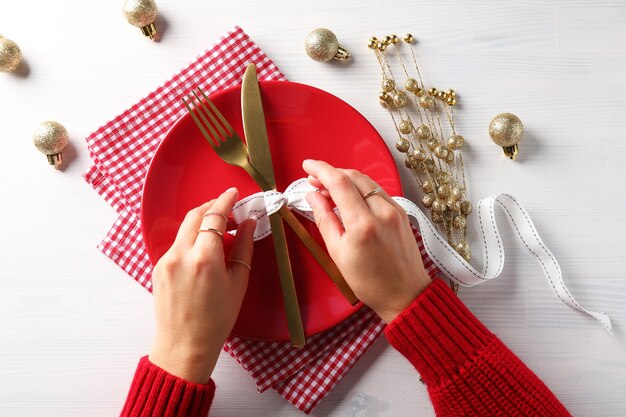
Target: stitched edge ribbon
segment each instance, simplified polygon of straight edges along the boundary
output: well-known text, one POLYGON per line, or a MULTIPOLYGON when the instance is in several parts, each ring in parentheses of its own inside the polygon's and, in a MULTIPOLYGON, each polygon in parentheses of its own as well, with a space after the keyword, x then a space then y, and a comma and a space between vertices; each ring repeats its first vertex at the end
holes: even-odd
MULTIPOLYGON (((525 250, 541 264, 544 274, 554 294, 566 305, 593 317, 601 323, 609 333, 613 334, 611 321, 607 314, 585 309, 575 299, 563 281, 561 269, 555 257, 541 239, 528 213, 514 197, 504 192, 481 199, 478 203, 478 217, 483 242, 484 264, 482 272, 477 271, 444 240, 435 227, 417 205, 404 197, 392 197, 407 213, 412 224, 419 228, 426 251, 432 260, 447 277, 463 286, 471 287, 499 277, 504 267, 504 249, 496 223, 494 209, 497 204, 506 214, 525 250)), ((237 202, 233 209, 233 217, 238 224, 250 217, 257 219, 257 225, 254 235, 254 241, 259 240, 271 234, 271 228, 268 216, 276 212, 285 204, 307 219, 314 221, 311 208, 304 198, 307 192, 318 191, 303 177, 289 185, 284 193, 275 190, 253 194, 237 202)), ((236 230, 227 232, 235 235, 236 230)))

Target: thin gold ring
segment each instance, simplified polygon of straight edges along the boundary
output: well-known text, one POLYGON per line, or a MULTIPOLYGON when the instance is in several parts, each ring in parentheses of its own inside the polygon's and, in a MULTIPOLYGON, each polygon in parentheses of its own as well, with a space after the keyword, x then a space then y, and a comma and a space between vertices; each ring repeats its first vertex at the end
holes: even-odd
POLYGON ((224 219, 226 223, 228 223, 228 219, 227 216, 221 213, 212 211, 207 211, 203 216, 203 217, 207 217, 211 215, 219 216, 223 218, 224 219))
POLYGON ((382 187, 378 187, 373 190, 369 192, 362 196, 362 197, 364 200, 374 195, 379 193, 383 190, 382 187))
POLYGON ((208 227, 204 228, 202 228, 198 229, 197 233, 199 234, 203 232, 210 232, 216 234, 223 240, 223 233, 220 231, 214 228, 208 227))
POLYGON ((238 263, 244 266, 250 271, 251 271, 251 266, 243 261, 236 259, 231 259, 227 262, 233 262, 238 263))

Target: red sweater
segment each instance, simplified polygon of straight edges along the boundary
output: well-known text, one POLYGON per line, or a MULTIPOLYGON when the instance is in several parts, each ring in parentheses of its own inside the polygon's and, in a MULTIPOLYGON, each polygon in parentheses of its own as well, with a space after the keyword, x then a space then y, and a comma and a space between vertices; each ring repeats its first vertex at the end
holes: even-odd
MULTIPOLYGON (((437 279, 385 329, 388 341, 413 364, 423 378, 438 416, 504 416, 571 416, 566 409, 536 375, 521 362, 506 346, 479 321, 451 291, 442 280, 437 279)), ((140 361, 121 416, 207 416, 216 386, 212 381, 205 385, 191 383, 170 374, 150 362, 145 356, 140 361)))

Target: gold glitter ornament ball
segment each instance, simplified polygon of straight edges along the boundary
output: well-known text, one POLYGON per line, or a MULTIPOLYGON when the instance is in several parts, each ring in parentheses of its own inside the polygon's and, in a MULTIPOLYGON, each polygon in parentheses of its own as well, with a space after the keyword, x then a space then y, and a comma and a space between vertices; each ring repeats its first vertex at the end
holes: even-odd
POLYGON ((518 144, 522 137, 523 133, 523 125, 520 119, 515 115, 511 113, 502 113, 495 116, 491 121, 489 125, 489 134, 493 142, 502 147, 506 156, 514 160, 518 152, 518 144))
POLYGON ((157 33, 154 23, 156 19, 158 11, 158 8, 154 0, 126 0, 123 9, 124 14, 128 22, 132 25, 140 28, 143 34, 153 40, 155 40, 157 33))
POLYGON ((63 161, 62 157, 62 153, 69 141, 69 136, 67 131, 64 126, 57 122, 53 121, 43 121, 37 128, 33 136, 33 140, 34 144, 38 150, 46 155, 50 164, 55 166, 55 168, 59 168, 63 161))
POLYGON ((319 62, 325 62, 333 59, 340 60, 344 60, 350 58, 350 53, 338 43, 336 35, 330 30, 323 28, 319 28, 310 32, 305 39, 305 49, 308 56, 312 59, 319 62))
POLYGON ((18 67, 22 59, 21 51, 19 47, 15 42, 0 35, 0 71, 5 72, 11 72, 15 71, 18 67))

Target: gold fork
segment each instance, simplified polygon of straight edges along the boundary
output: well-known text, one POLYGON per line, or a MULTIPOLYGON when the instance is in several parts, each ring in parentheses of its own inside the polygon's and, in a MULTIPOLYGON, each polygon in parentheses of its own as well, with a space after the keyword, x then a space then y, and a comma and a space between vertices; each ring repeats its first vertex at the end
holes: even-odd
MULTIPOLYGON (((204 123, 203 124, 183 97, 184 104, 207 141, 225 162, 243 168, 255 181, 263 191, 269 191, 273 189, 264 178, 249 161, 247 148, 243 141, 201 88, 197 88, 202 97, 195 91, 192 92, 196 100, 189 96, 189 100, 204 123), (209 123, 204 114, 208 116, 213 124, 209 123), (205 129, 204 125, 209 129, 210 133, 205 129), (217 128, 217 132, 213 125, 217 128)), ((278 212, 291 228, 341 292, 346 299, 351 305, 355 305, 359 300, 348 285, 334 262, 326 252, 316 241, 287 207, 283 205, 278 212)))

